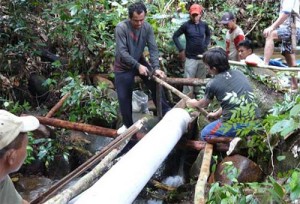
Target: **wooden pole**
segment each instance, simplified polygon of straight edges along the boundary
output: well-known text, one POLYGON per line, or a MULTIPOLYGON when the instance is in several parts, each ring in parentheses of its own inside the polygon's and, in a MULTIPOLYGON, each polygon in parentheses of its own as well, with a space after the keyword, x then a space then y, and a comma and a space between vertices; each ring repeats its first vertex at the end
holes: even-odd
POLYGON ((297 35, 296 20, 296 16, 297 14, 293 11, 292 10, 291 17, 290 25, 291 27, 291 39, 292 49, 295 54, 297 50, 297 35))
POLYGON ((47 114, 45 117, 47 118, 51 118, 60 108, 60 106, 61 108, 63 104, 70 95, 70 93, 68 93, 62 97, 57 104, 53 107, 52 108, 47 114))
MULTIPOLYGON (((82 177, 74 184, 68 188, 51 198, 45 202, 42 203, 45 204, 55 204, 59 203, 60 204, 64 204, 68 203, 71 199, 83 192, 84 190, 88 189, 99 176, 103 174, 104 170, 109 166, 111 166, 112 161, 118 154, 122 149, 122 147, 119 149, 114 149, 98 164, 92 170, 82 177)), ((128 143, 123 143, 126 144, 128 143)))
MULTIPOLYGON (((162 85, 169 90, 181 98, 181 99, 188 100, 191 98, 181 92, 177 89, 167 83, 161 79, 153 75, 153 79, 158 83, 162 85)), ((208 112, 202 108, 198 108, 198 109, 205 117, 208 113, 208 112)))
POLYGON ((194 203, 195 204, 205 204, 205 188, 210 172, 210 168, 211 160, 213 149, 213 145, 207 143, 205 147, 205 150, 202 163, 200 173, 197 182, 195 190, 194 203))
MULTIPOLYGON (((164 81, 169 84, 176 85, 182 85, 193 86, 206 85, 207 83, 210 79, 206 79, 192 78, 180 78, 166 77, 168 78, 164 78, 164 81)), ((135 83, 140 83, 142 81, 140 77, 138 76, 136 76, 135 79, 135 83)))
POLYGON ((162 89, 161 85, 157 83, 156 86, 156 105, 157 115, 161 120, 162 116, 162 99, 161 101, 162 97, 162 89))
POLYGON ((42 117, 40 116, 35 116, 40 122, 41 123, 45 125, 49 125, 51 126, 63 128, 75 130, 89 133, 103 136, 115 138, 118 134, 117 135, 117 130, 113 129, 96 126, 91 125, 82 123, 71 122, 58 119, 42 117))
POLYGON ((67 175, 52 186, 48 190, 31 202, 31 204, 39 204, 43 203, 47 200, 53 196, 67 184, 73 179, 77 177, 87 170, 95 165, 107 155, 114 149, 121 145, 124 141, 132 136, 139 131, 142 127, 145 121, 147 121, 147 118, 142 118, 136 122, 123 133, 120 135, 114 140, 106 146, 97 154, 93 156, 69 174, 67 175))
MULTIPOLYGON (((257 68, 263 68, 270 69, 276 72, 277 71, 287 71, 296 72, 300 71, 300 68, 298 67, 282 67, 266 65, 255 65, 257 66, 252 66, 250 67, 257 68)), ((234 61, 232 60, 228 60, 229 64, 241 66, 249 66, 244 62, 234 61)), ((202 59, 203 57, 203 55, 198 55, 198 57, 202 59)))

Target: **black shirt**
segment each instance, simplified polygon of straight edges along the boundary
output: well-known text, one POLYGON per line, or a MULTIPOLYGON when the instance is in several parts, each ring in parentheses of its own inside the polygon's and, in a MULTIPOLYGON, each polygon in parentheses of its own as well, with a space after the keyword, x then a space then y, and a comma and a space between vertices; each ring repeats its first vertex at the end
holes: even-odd
POLYGON ((210 42, 210 35, 211 37, 210 31, 208 26, 205 22, 201 21, 197 24, 196 24, 192 21, 190 20, 186 22, 176 31, 175 32, 173 36, 173 40, 178 50, 181 51, 184 49, 180 43, 179 41, 179 37, 183 34, 185 35, 186 41, 186 48, 185 53, 187 58, 196 59, 198 59, 197 55, 202 54, 206 51, 208 46, 210 42))

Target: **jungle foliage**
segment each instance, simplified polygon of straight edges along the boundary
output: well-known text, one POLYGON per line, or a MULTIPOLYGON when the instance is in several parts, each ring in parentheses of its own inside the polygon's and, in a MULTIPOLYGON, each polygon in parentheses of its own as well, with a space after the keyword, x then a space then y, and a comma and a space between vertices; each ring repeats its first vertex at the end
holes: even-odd
MULTIPOLYGON (((93 87, 89 76, 100 73, 112 73, 111 69, 113 61, 115 43, 114 36, 114 29, 118 22, 127 18, 127 5, 133 1, 120 0, 116 1, 102 0, 64 0, 60 1, 52 0, 1 0, 0 5, 0 107, 7 109, 17 114, 28 111, 32 107, 42 105, 34 103, 27 86, 29 77, 34 73, 47 78, 43 84, 49 88, 49 97, 58 99, 63 95, 70 92, 75 95, 64 104, 67 111, 59 113, 72 121, 90 121, 96 116, 111 121, 117 117, 117 101, 102 94, 106 87, 103 83, 93 87), (77 75, 86 76, 79 79, 77 75)), ((279 1, 271 0, 247 0, 243 1, 235 0, 224 1, 220 0, 202 0, 197 2, 203 5, 205 9, 203 20, 207 22, 212 32, 212 45, 224 46, 224 36, 226 31, 219 22, 223 12, 228 10, 233 11, 237 18, 237 23, 257 47, 262 47, 265 42, 261 32, 276 18, 279 7, 279 1)), ((194 1, 162 0, 145 0, 148 10, 147 19, 153 26, 161 55, 160 59, 161 65, 167 72, 169 76, 183 76, 177 57, 177 51, 172 41, 173 32, 188 18, 187 9, 194 1)), ((280 140, 288 135, 299 127, 299 107, 300 101, 298 97, 294 97, 274 106, 269 115, 261 122, 266 137, 254 136, 249 144, 251 150, 256 152, 268 152, 264 155, 271 157, 273 149, 272 144, 266 143, 272 135, 280 140)), ((256 202, 255 198, 243 194, 245 189, 249 188, 259 193, 263 190, 268 190, 268 198, 272 197, 275 202, 282 202, 287 195, 292 200, 299 198, 300 187, 299 180, 299 170, 287 174, 289 181, 285 186, 281 186, 271 178, 267 182, 260 185, 256 184, 240 184, 235 182, 233 187, 227 186, 221 187, 217 183, 212 186, 209 199, 209 203, 215 203, 232 201, 241 195, 243 203, 256 202)), ((31 140, 32 145, 41 144, 37 156, 48 161, 53 160, 55 152, 62 152, 67 155, 67 151, 51 140, 31 140)), ((33 148, 29 149, 28 163, 33 159, 33 148)), ((250 105, 247 110, 252 110, 250 105)))

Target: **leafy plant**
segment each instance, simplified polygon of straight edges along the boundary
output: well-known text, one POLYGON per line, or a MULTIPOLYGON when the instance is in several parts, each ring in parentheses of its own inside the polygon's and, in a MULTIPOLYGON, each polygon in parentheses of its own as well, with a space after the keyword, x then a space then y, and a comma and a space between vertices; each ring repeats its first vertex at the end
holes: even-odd
MULTIPOLYGON (((219 182, 213 183, 209 191, 207 203, 215 204, 220 203, 227 203, 231 204, 238 203, 256 203, 270 203, 274 202, 279 203, 286 203, 286 192, 285 187, 281 185, 273 178, 269 177, 267 181, 262 183, 253 182, 251 183, 239 183, 237 179, 239 174, 238 170, 234 167, 232 162, 227 162, 223 172, 232 181, 232 185, 225 184, 221 186, 219 182)), ((294 173, 293 181, 297 183, 296 185, 292 184, 294 190, 293 193, 299 193, 297 177, 294 173)), ((297 198, 299 198, 299 194, 297 194, 297 198)))
POLYGON ((82 120, 86 122, 96 118, 100 120, 107 121, 107 123, 111 123, 117 118, 118 102, 114 99, 107 96, 105 91, 107 90, 108 86, 106 83, 100 83, 97 87, 85 85, 80 81, 79 77, 75 78, 69 78, 65 79, 69 83, 61 90, 63 95, 71 92, 70 96, 64 104, 64 106, 68 111, 69 121, 78 121, 82 120))
POLYGON ((31 164, 35 159, 34 154, 34 150, 32 145, 34 141, 34 140, 33 136, 31 132, 29 132, 28 135, 28 144, 26 148, 27 152, 27 156, 24 162, 24 164, 31 164))
POLYGON ((5 109, 10 112, 16 114, 20 114, 29 110, 31 107, 28 102, 24 102, 23 104, 18 103, 20 102, 15 102, 5 99, 1 97, 0 98, 0 103, 2 100, 2 106, 0 106, 0 108, 5 109))

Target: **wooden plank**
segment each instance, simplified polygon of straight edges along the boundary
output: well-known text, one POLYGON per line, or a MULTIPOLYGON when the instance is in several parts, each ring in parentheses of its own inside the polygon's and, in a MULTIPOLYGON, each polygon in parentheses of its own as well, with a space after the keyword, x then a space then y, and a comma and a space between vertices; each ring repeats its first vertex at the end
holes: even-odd
POLYGON ((205 147, 203 159, 200 172, 195 189, 194 204, 205 204, 205 189, 206 185, 210 172, 210 167, 213 149, 213 145, 208 143, 207 143, 205 147))

